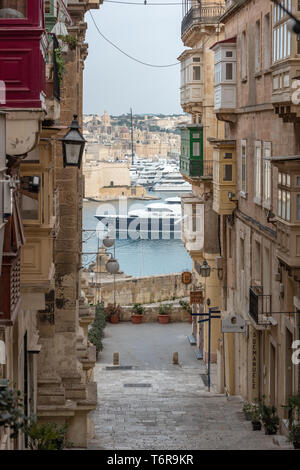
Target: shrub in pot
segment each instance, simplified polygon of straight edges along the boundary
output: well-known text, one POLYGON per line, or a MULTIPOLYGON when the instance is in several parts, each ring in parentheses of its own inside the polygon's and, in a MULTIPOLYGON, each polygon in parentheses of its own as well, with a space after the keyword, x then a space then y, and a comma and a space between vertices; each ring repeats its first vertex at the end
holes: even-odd
POLYGON ((120 319, 120 316, 122 312, 121 305, 109 304, 105 308, 106 320, 114 324, 119 323, 120 319))
POLYGON ((296 449, 300 449, 300 423, 296 424, 292 424, 289 428, 288 440, 293 443, 294 448, 296 449))
POLYGON ((193 320, 192 313, 192 308, 190 304, 189 303, 189 302, 182 300, 181 301, 180 299, 179 304, 182 308, 184 310, 188 313, 190 314, 190 321, 192 324, 192 318, 193 320))
POLYGON ((288 440, 293 443, 294 449, 300 449, 300 395, 298 395, 289 397, 288 401, 288 405, 283 405, 283 407, 287 409, 288 413, 288 440))
POLYGON ((250 414, 251 418, 252 428, 254 431, 259 430, 261 430, 261 425, 262 427, 261 420, 261 404, 256 400, 254 404, 251 405, 251 410, 250 414))
POLYGON ((261 415, 263 424, 264 424, 265 434, 272 435, 276 434, 278 430, 279 424, 279 418, 277 414, 276 413, 277 410, 275 406, 268 406, 263 403, 262 406, 262 411, 261 415))
POLYGON ((159 308, 158 319, 159 323, 164 324, 165 324, 169 323, 171 310, 172 308, 170 304, 160 304, 159 308))
POLYGON ((133 311, 131 315, 131 319, 132 323, 137 324, 143 323, 142 322, 142 320, 145 309, 142 304, 138 303, 135 303, 133 307, 133 311))
POLYGON ((249 402, 245 401, 243 405, 243 412, 246 420, 250 421, 251 419, 251 404, 249 402))

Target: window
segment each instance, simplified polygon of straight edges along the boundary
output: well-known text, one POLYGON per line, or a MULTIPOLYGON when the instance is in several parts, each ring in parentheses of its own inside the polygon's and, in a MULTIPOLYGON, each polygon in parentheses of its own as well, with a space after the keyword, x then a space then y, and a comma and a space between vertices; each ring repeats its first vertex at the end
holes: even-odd
POLYGON ((0 0, 0 18, 12 18, 19 19, 26 18, 27 16, 27 0, 0 0))
POLYGON ((241 270, 244 270, 244 239, 242 238, 240 238, 240 266, 241 270))
POLYGON ((193 142, 193 156, 200 156, 200 142, 193 142))
POLYGON ((197 214, 197 206, 196 204, 192 204, 192 232, 194 232, 195 234, 196 230, 197 214))
POLYGON ((256 140, 255 145, 255 177, 254 181, 255 187, 255 199, 256 204, 261 202, 261 142, 256 140))
POLYGON ((241 190, 245 195, 246 193, 246 150, 246 142, 247 141, 243 140, 241 142, 241 190))
POLYGON ((223 181, 232 181, 232 165, 225 164, 224 167, 223 181))
POLYGON ((219 64, 216 64, 215 69, 215 84, 219 84, 221 81, 221 63, 217 63, 219 64))
POLYGON ((291 194, 289 188, 291 184, 291 179, 290 175, 285 173, 279 172, 278 175, 278 186, 279 186, 278 190, 277 213, 279 217, 287 221, 291 221, 291 194))
POLYGON ((300 176, 297 176, 296 179, 296 186, 300 186, 300 176))
POLYGON ((257 241, 255 239, 254 246, 253 260, 254 270, 254 280, 256 281, 260 281, 261 279, 261 244, 257 241))
POLYGON ((241 78, 244 79, 246 78, 247 74, 247 62, 246 43, 246 32, 244 31, 242 32, 241 49, 241 74, 242 74, 241 78))
POLYGON ((21 212, 23 220, 28 220, 39 221, 40 215, 40 186, 41 180, 40 176, 34 175, 36 176, 23 176, 20 178, 21 182, 21 212))
POLYGON ((276 62, 290 56, 291 46, 291 33, 287 26, 287 21, 278 26, 273 29, 273 62, 276 62))
POLYGON ((272 179, 271 160, 270 162, 271 154, 271 142, 264 142, 263 169, 263 199, 264 205, 268 207, 269 209, 271 202, 271 185, 272 179))
POLYGON ((200 57, 193 57, 193 62, 200 62, 200 57))
POLYGON ((226 68, 225 79, 228 80, 232 80, 233 78, 233 64, 231 63, 226 63, 226 68))
POLYGON ((200 66, 193 66, 193 80, 200 80, 200 66))
POLYGON ((224 155, 224 159, 232 159, 232 153, 225 153, 224 155))
POLYGON ((226 55, 225 53, 226 57, 233 57, 233 52, 231 51, 226 51, 226 55))
POLYGON ((297 200, 296 215, 296 219, 299 220, 300 220, 300 194, 297 194, 297 200))
POLYGON ((270 52, 271 48, 270 39, 270 15, 266 14, 264 18, 264 68, 267 69, 270 67, 270 52))
POLYGON ((261 46, 261 32, 260 21, 258 21, 256 22, 255 33, 256 37, 255 38, 255 68, 256 72, 260 71, 261 67, 261 54, 260 50, 261 46))

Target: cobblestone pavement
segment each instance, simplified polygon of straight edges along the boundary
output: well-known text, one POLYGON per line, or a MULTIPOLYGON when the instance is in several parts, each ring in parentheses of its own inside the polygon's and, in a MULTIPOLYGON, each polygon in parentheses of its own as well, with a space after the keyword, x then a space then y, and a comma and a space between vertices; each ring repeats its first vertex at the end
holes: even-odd
POLYGON ((265 436, 263 432, 252 431, 250 423, 244 419, 241 409, 241 402, 235 397, 228 398, 214 392, 208 393, 201 376, 207 372, 203 363, 195 358, 193 349, 186 338, 190 332, 190 325, 182 323, 167 325, 146 324, 142 325, 123 324, 108 326, 104 344, 105 350, 95 369, 95 379, 98 383, 98 407, 91 416, 95 424, 95 438, 90 442, 89 449, 130 449, 160 450, 184 449, 188 450, 201 449, 279 449, 273 444, 272 436, 265 436), (119 351, 121 368, 112 370, 105 367, 112 365, 112 353, 119 351), (174 351, 180 351, 179 357, 184 358, 179 366, 173 365, 170 359, 174 351), (122 366, 132 366, 132 369, 122 369, 122 366), (138 355, 141 346, 143 354, 138 355), (147 357, 147 350, 151 351, 147 357))

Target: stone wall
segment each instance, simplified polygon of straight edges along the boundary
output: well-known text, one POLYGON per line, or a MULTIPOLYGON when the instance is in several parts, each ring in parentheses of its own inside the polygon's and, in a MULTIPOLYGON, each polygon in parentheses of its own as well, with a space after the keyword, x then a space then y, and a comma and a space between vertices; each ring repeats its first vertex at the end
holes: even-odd
MULTIPOLYGON (((190 314, 183 310, 182 307, 177 304, 177 305, 172 306, 172 309, 170 313, 170 322, 190 322, 190 314)), ((143 317, 143 323, 155 322, 159 320, 158 319, 159 305, 157 304, 152 304, 144 306, 145 310, 143 317)), ((122 306, 122 312, 120 318, 121 321, 130 321, 131 317, 132 310, 132 306, 122 306)))
MULTIPOLYGON (((138 303, 147 304, 189 296, 190 287, 185 285, 181 281, 181 273, 169 274, 144 277, 139 277, 116 280, 116 302, 121 305, 131 305, 138 303)), ((112 278, 112 282, 104 282, 99 284, 101 291, 101 299, 106 306, 109 303, 113 303, 114 293, 114 283, 112 278)))

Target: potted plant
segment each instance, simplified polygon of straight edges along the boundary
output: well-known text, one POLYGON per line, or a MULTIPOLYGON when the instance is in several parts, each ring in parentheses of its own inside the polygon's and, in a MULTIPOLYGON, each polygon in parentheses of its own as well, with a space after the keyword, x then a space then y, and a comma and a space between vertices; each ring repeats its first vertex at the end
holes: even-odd
POLYGON ((251 404, 249 402, 245 401, 243 405, 243 411, 245 418, 247 421, 251 421, 251 404))
POLYGON ((293 443, 294 449, 300 449, 300 423, 296 424, 292 424, 291 426, 289 426, 288 440, 293 443))
POLYGON ((265 434, 271 435, 275 435, 277 433, 279 425, 279 418, 277 414, 276 413, 277 410, 275 406, 268 406, 263 403, 262 406, 262 411, 261 416, 263 424, 264 424, 265 434))
POLYGON ((300 416, 300 395, 296 395, 298 396, 293 396, 289 397, 288 401, 288 405, 283 405, 283 407, 287 409, 288 413, 288 440, 293 443, 294 449, 300 449, 300 424, 299 420, 300 416))
POLYGON ((192 323, 192 318, 193 320, 192 313, 192 308, 189 303, 189 302, 182 300, 181 301, 180 299, 179 304, 182 308, 184 310, 188 313, 190 314, 190 323, 192 323))
POLYGON ((115 324, 119 323, 120 319, 120 316, 122 312, 121 306, 119 305, 112 304, 108 304, 106 308, 105 309, 106 319, 111 323, 115 324))
POLYGON ((165 324, 169 323, 171 310, 171 305, 169 304, 160 304, 159 309, 158 319, 159 323, 164 324, 165 324))
POLYGON ((261 422, 261 406, 260 402, 257 401, 259 400, 255 400, 255 403, 251 405, 251 409, 250 413, 252 426, 253 431, 261 430, 262 425, 261 422))
POLYGON ((131 322, 134 324, 138 324, 142 323, 143 316, 145 309, 140 303, 136 303, 133 307, 133 311, 131 315, 131 322))

